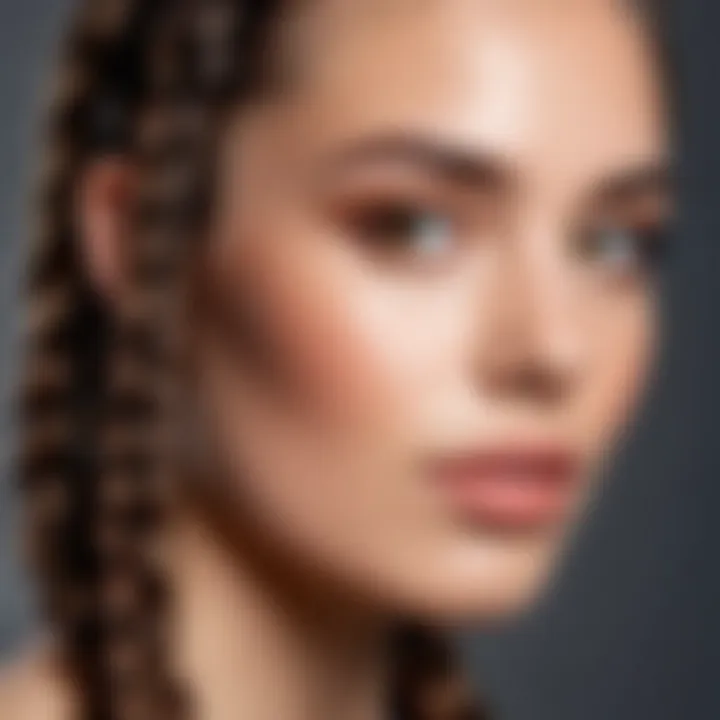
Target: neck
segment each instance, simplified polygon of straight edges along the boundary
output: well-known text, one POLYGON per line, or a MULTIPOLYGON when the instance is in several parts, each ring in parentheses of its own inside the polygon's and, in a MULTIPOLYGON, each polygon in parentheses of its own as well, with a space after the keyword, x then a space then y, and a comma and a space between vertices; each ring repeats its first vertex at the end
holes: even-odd
POLYGON ((229 720, 244 717, 260 720, 320 720, 384 720, 387 716, 388 667, 387 634, 385 623, 339 606, 328 607, 313 601, 306 592, 295 593, 268 573, 257 570, 259 563, 234 544, 229 544, 197 508, 183 511, 173 533, 170 554, 178 643, 175 653, 180 672, 191 688, 197 716, 213 720, 229 720))

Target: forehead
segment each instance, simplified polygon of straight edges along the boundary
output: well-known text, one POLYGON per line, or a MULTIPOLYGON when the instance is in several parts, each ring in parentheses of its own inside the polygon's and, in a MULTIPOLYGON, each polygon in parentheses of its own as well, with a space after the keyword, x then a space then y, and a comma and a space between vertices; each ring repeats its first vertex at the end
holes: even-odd
POLYGON ((621 0, 320 0, 305 3, 286 19, 281 37, 296 88, 287 102, 295 104, 297 119, 306 121, 306 141, 312 146, 312 128, 324 143, 347 136, 392 130, 436 133, 497 152, 527 168, 576 163, 589 172, 603 172, 603 166, 654 156, 663 150, 665 137, 659 69, 643 26, 621 0))

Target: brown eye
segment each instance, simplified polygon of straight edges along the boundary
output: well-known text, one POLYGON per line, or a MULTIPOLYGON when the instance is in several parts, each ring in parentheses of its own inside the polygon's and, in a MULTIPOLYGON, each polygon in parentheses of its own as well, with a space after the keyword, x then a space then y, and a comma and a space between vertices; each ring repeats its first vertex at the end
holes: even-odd
POLYGON ((354 231, 365 241, 373 244, 383 250, 406 253, 416 256, 420 259, 431 259, 441 257, 451 252, 455 244, 455 229, 452 219, 447 215, 419 205, 399 204, 380 205, 365 209, 355 214, 353 220, 354 231))

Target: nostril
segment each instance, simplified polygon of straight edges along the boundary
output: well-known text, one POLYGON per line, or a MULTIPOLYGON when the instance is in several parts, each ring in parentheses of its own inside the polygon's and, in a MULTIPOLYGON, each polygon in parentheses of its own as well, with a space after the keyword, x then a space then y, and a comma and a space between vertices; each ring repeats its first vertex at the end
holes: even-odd
POLYGON ((555 365, 539 362, 531 357, 525 361, 507 365, 494 374, 490 379, 491 388, 495 393, 531 402, 553 403, 562 400, 568 393, 573 384, 572 374, 555 365))
POLYGON ((480 365, 487 391, 523 397, 527 400, 550 402, 559 400, 573 387, 580 373, 585 355, 585 344, 586 336, 579 318, 575 317, 570 297, 556 297, 551 306, 537 297, 529 298, 521 313, 518 308, 511 316, 507 312, 496 320, 493 337, 486 337, 480 352, 480 365))

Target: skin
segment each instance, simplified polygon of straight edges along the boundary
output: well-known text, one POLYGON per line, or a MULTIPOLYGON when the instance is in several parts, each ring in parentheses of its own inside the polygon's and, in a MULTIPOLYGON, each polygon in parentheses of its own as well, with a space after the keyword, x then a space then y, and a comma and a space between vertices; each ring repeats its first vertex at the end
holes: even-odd
POLYGON ((226 495, 252 510, 258 536, 270 538, 275 552, 312 568, 386 610, 453 617, 502 613, 526 602, 557 551, 566 522, 532 533, 504 534, 458 522, 434 490, 426 467, 429 459, 515 437, 549 438, 572 448, 581 458, 583 481, 577 492, 580 505, 596 468, 636 398, 647 369, 655 328, 652 287, 630 262, 615 270, 608 255, 583 261, 572 254, 577 230, 644 198, 622 197, 616 208, 602 199, 608 188, 663 162, 665 146, 655 69, 635 27, 608 2, 563 3, 562 21, 556 3, 455 2, 411 4, 318 3, 299 22, 297 88, 239 117, 225 137, 217 213, 204 274, 210 281, 200 303, 197 343, 200 390, 228 476, 226 495), (378 250, 360 237, 348 215, 379 200, 409 202, 451 218, 438 254, 425 256, 412 236, 398 252, 378 250), (498 177, 471 182, 450 178, 409 151, 366 148, 395 136, 468 155, 498 177), (545 382, 524 383, 529 367, 545 382), (323 52, 303 53, 312 44, 323 52))
MULTIPOLYGON (((422 0, 320 0, 297 12, 279 35, 290 75, 284 91, 233 116, 222 139, 217 202, 193 294, 188 404, 193 408, 188 456, 188 501, 180 506, 170 563, 178 592, 178 660, 198 690, 204 717, 337 717, 365 719, 382 716, 383 639, 388 623, 401 615, 438 623, 478 618, 486 622, 522 609, 536 596, 587 505, 599 470, 642 393, 658 333, 654 288, 633 232, 662 222, 668 208, 661 173, 669 151, 658 69, 640 24, 609 0, 422 0), (513 533, 464 521, 439 491, 428 468, 436 458, 520 437, 557 442, 574 451, 580 463, 572 510, 555 524, 513 533), (427 247, 420 233, 385 244, 364 236, 357 217, 390 200, 442 219, 427 247), (583 231, 609 221, 630 234, 618 258, 611 249, 580 257, 575 251, 583 231), (456 156, 473 172, 447 170, 456 156), (247 653, 256 642, 264 652, 247 653)), ((113 302, 123 297, 122 214, 133 169, 106 163, 91 174, 82 206, 90 272, 113 302)))

